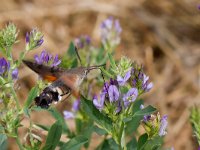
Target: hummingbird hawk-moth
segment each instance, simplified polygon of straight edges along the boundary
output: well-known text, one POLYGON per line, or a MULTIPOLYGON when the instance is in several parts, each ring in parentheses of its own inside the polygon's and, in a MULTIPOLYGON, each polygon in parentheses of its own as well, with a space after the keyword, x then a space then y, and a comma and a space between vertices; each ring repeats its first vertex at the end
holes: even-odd
POLYGON ((32 70, 38 74, 42 77, 42 79, 52 82, 51 85, 46 87, 35 99, 35 104, 43 108, 49 108, 49 107, 53 102, 56 103, 61 100, 62 96, 69 94, 70 95, 72 94, 77 97, 79 96, 79 87, 83 80, 87 75, 90 70, 96 69, 100 69, 100 67, 105 65, 96 66, 84 67, 80 67, 69 69, 65 69, 58 67, 53 67, 47 66, 26 60, 23 60, 24 64, 25 64, 32 70))

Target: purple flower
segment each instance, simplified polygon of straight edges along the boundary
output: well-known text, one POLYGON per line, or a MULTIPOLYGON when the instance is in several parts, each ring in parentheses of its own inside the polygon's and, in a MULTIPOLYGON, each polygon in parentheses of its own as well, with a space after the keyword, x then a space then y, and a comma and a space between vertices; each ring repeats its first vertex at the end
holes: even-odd
POLYGON ((34 58, 36 63, 39 64, 44 64, 49 65, 53 67, 54 67, 58 66, 61 62, 62 61, 58 59, 58 55, 54 56, 56 57, 54 59, 53 56, 47 52, 48 51, 43 50, 40 55, 35 55, 34 58))
POLYGON ((122 107, 120 102, 119 100, 117 107, 117 108, 115 112, 117 115, 122 109, 122 107))
MULTIPOLYGON (((144 122, 148 122, 150 120, 151 116, 152 115, 144 115, 143 120, 144 122)), ((140 109, 144 109, 144 105, 142 103, 140 106, 140 109)))
POLYGON ((198 9, 200 10, 200 5, 198 5, 198 9))
POLYGON ((97 96, 94 96, 93 101, 94 106, 98 109, 99 109, 100 112, 103 108, 104 106, 105 97, 105 93, 101 93, 100 95, 100 99, 99 101, 97 96))
POLYGON ((70 119, 75 117, 73 113, 69 111, 63 111, 64 117, 66 119, 70 119))
POLYGON ((78 99, 74 101, 72 108, 73 111, 76 112, 79 110, 80 106, 80 99, 78 99))
POLYGON ((121 28, 118 20, 113 20, 113 17, 109 17, 109 18, 103 21, 100 26, 101 32, 101 36, 102 42, 104 46, 108 46, 108 45, 112 47, 113 47, 117 46, 120 42, 120 34, 122 30, 121 28))
POLYGON ((6 61, 6 59, 5 58, 1 58, 0 61, 0 75, 2 75, 7 71, 10 69, 10 63, 6 61))
POLYGON ((58 66, 61 62, 62 61, 58 59, 58 55, 56 55, 53 62, 51 66, 53 67, 58 66))
POLYGON ((151 118, 151 115, 144 115, 143 120, 144 122, 148 122, 151 118))
POLYGON ((137 84, 137 80, 135 79, 133 79, 132 83, 133 87, 136 87, 137 84))
POLYGON ((117 87, 118 83, 117 80, 110 78, 110 85, 116 85, 117 87))
POLYGON ((137 88, 131 88, 123 97, 124 104, 125 108, 128 107, 128 106, 130 103, 135 101, 138 95, 138 91, 137 88))
POLYGON ((40 47, 42 44, 44 42, 42 33, 37 30, 38 29, 33 29, 29 34, 27 31, 25 38, 26 46, 26 50, 30 50, 40 47))
POLYGON ((114 85, 110 85, 108 91, 109 98, 110 102, 117 101, 119 98, 119 92, 116 86, 114 85))
POLYGON ((163 136, 167 134, 166 130, 168 122, 167 121, 167 117, 168 119, 167 115, 165 115, 161 118, 160 122, 159 135, 159 136, 163 136))
POLYGON ((119 75, 117 77, 118 84, 121 86, 124 86, 125 84, 131 76, 131 70, 130 70, 124 75, 126 76, 122 77, 119 75))
POLYGON ((143 80, 142 85, 142 89, 146 92, 150 91, 153 86, 153 84, 151 81, 149 84, 148 80, 149 82, 149 76, 146 76, 144 73, 143 76, 143 80))
POLYGON ((12 79, 15 80, 18 78, 18 69, 16 67, 12 72, 12 79))
POLYGON ((107 94, 108 94, 108 92, 109 84, 106 82, 105 81, 102 91, 102 93, 107 94))
POLYGON ((122 31, 122 29, 120 25, 119 20, 115 20, 115 28, 117 32, 117 33, 121 33, 122 31))
POLYGON ((36 63, 39 64, 41 64, 46 61, 44 59, 47 52, 44 50, 43 50, 40 55, 40 56, 36 54, 34 57, 36 63))
POLYGON ((108 29, 112 29, 113 19, 114 18, 110 16, 110 17, 102 22, 100 26, 101 26, 102 29, 107 28, 108 29))
POLYGON ((82 49, 89 46, 91 43, 91 38, 87 35, 83 35, 79 37, 74 40, 75 45, 79 48, 77 49, 82 49))
POLYGON ((29 33, 27 31, 25 38, 25 42, 28 44, 30 41, 29 33))

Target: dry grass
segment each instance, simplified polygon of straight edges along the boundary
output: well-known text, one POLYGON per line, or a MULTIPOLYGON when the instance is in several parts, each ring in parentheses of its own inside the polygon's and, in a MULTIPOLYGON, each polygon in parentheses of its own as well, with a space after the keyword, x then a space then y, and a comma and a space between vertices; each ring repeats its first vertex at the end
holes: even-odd
MULTIPOLYGON (((91 35, 94 41, 99 41, 98 24, 105 18, 111 15, 119 19, 123 29, 121 46, 117 49, 117 53, 116 57, 118 58, 122 55, 127 55, 132 59, 144 64, 155 85, 153 90, 145 96, 145 103, 155 105, 158 107, 162 114, 168 114, 169 118, 169 122, 168 133, 165 140, 165 146, 174 146, 176 150, 190 150, 196 148, 195 141, 192 135, 191 127, 188 121, 189 113, 189 108, 196 103, 200 103, 200 23, 200 11, 197 7, 199 1, 195 0, 175 0, 171 1, 155 0, 123 0, 112 0, 108 1, 104 0, 87 0, 83 1, 73 0, 47 0, 9 0, 1 0, 0 11, 0 25, 2 26, 9 21, 15 22, 21 31, 20 36, 21 42, 15 48, 15 57, 17 57, 24 44, 23 39, 26 31, 34 27, 41 29, 45 36, 45 40, 44 47, 53 53, 59 53, 60 55, 65 52, 70 41, 80 34, 86 34, 91 35)), ((25 99, 29 90, 34 84, 37 78, 31 71, 26 68, 22 67, 20 71, 20 80, 19 82, 21 89, 18 95, 25 99)), ((51 123, 47 117, 33 116, 35 120, 46 123, 51 123)), ((34 54, 39 52, 39 50, 31 52, 27 57, 31 58, 34 54)), ((57 107, 66 107, 61 105, 57 107)), ((14 149, 12 145, 10 149, 14 149)))

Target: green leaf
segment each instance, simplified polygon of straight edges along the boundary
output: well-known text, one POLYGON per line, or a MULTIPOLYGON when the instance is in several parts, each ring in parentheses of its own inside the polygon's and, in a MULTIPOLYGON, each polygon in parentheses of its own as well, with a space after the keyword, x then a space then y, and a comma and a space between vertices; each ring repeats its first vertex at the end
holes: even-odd
POLYGON ((28 108, 24 108, 23 111, 25 116, 30 117, 30 112, 28 108))
POLYGON ((109 119, 111 118, 109 118, 103 114, 93 105, 92 101, 88 100, 86 100, 82 95, 81 105, 86 114, 92 119, 99 125, 103 128, 109 133, 113 132, 111 131, 112 129, 112 121, 109 119))
POLYGON ((133 116, 129 117, 124 119, 124 122, 128 122, 132 120, 133 117, 140 116, 149 115, 155 112, 156 111, 158 110, 150 105, 149 106, 145 107, 147 108, 141 109, 133 114, 133 116))
POLYGON ((105 139, 101 144, 97 146, 95 150, 110 150, 110 146, 107 139, 105 139))
POLYGON ((74 68, 78 66, 78 62, 76 58, 75 57, 71 64, 71 68, 74 68))
POLYGON ((80 149, 81 146, 87 142, 88 142, 88 139, 86 137, 82 136, 78 136, 76 137, 75 137, 70 140, 61 147, 60 150, 76 150, 80 149))
POLYGON ((138 150, 142 150, 144 147, 148 139, 148 135, 146 133, 142 135, 141 135, 138 140, 137 150, 138 148, 138 150))
POLYGON ((48 110, 53 117, 58 121, 60 122, 62 126, 63 132, 68 134, 69 136, 71 133, 62 115, 54 108, 52 108, 48 109, 48 110))
POLYGON ((108 58, 109 56, 110 63, 113 69, 117 69, 117 67, 115 63, 115 61, 113 57, 109 52, 108 54, 108 58))
POLYGON ((69 47, 67 53, 67 54, 71 56, 75 56, 76 55, 75 51, 75 47, 73 43, 74 42, 70 42, 69 47))
POLYGON ((136 99, 138 100, 134 101, 134 104, 132 110, 133 114, 142 109, 139 107, 143 104, 143 100, 141 99, 136 99))
POLYGON ((140 103, 138 102, 141 100, 137 100, 139 101, 136 101, 136 104, 134 103, 135 106, 133 106, 133 111, 134 113, 132 117, 126 118, 124 119, 124 123, 125 121, 127 125, 126 128, 126 133, 130 135, 131 134, 135 131, 136 131, 140 124, 140 121, 143 119, 144 115, 149 115, 155 112, 157 110, 154 107, 150 106, 147 107, 143 109, 138 108, 140 107, 140 103))
POLYGON ((93 131, 93 125, 89 125, 91 126, 88 126, 83 130, 82 135, 84 135, 84 138, 85 136, 88 140, 88 142, 84 144, 85 149, 86 148, 90 147, 89 146, 90 139, 93 131))
POLYGON ((51 127, 48 133, 45 145, 43 148, 43 150, 55 150, 55 149, 58 144, 60 140, 60 138, 62 134, 62 126, 59 121, 58 121, 54 123, 51 127))
POLYGON ((99 135, 104 135, 108 133, 103 129, 98 127, 99 126, 94 126, 93 131, 97 133, 99 135))
POLYGON ((163 137, 157 136, 155 137, 151 138, 153 139, 148 140, 144 147, 144 150, 150 150, 148 149, 154 150, 156 150, 160 149, 160 148, 163 143, 163 137))
POLYGON ((38 87, 33 87, 29 93, 27 100, 25 103, 24 108, 29 108, 32 102, 37 95, 39 90, 38 87))
POLYGON ((157 112, 157 109, 153 107, 150 105, 145 108, 138 111, 133 115, 136 116, 140 116, 149 115, 155 112, 156 110, 157 112))
POLYGON ((3 150, 7 150, 8 141, 7 140, 7 136, 3 134, 0 134, 0 149, 3 150))
POLYGON ((104 141, 94 150, 118 150, 119 149, 118 146, 115 141, 111 138, 109 139, 104 139, 104 141))
POLYGON ((39 124, 34 124, 37 126, 41 128, 46 131, 49 131, 50 127, 48 126, 43 125, 39 124))
POLYGON ((136 137, 132 137, 132 138, 127 144, 127 150, 137 150, 137 142, 135 138, 136 137))
POLYGON ((126 128, 125 132, 126 130, 126 134, 131 135, 129 134, 133 134, 134 131, 136 131, 140 124, 140 122, 143 118, 143 116, 134 116, 131 121, 127 122, 126 128))

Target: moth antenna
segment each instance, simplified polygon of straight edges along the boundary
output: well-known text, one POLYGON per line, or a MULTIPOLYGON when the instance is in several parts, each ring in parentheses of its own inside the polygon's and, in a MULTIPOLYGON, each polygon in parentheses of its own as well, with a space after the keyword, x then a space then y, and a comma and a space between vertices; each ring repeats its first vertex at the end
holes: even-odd
POLYGON ((100 67, 105 67, 106 65, 107 64, 103 64, 101 65, 89 66, 87 70, 90 71, 94 69, 100 69, 102 71, 100 67))
POLYGON ((74 51, 75 49, 76 54, 81 65, 82 66, 83 66, 80 56, 78 52, 78 48, 75 46, 74 51))
MULTIPOLYGON (((95 69, 99 69, 101 71, 101 75, 104 82, 104 87, 105 85, 105 81, 106 83, 105 78, 103 74, 103 72, 101 68, 101 67, 105 67, 107 65, 105 64, 101 64, 103 65, 91 66, 88 68, 88 72, 91 70, 95 69)), ((108 90, 107 87, 105 87, 107 92, 108 94, 108 90)))

